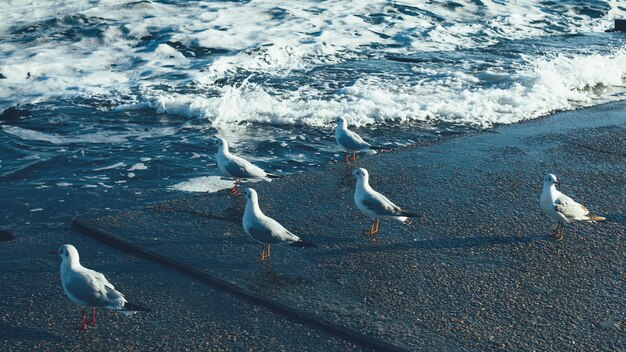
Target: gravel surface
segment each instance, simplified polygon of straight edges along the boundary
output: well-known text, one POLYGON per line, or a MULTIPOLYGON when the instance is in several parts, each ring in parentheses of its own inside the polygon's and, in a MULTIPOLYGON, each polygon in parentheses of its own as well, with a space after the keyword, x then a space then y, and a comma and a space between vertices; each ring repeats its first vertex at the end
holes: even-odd
POLYGON ((18 234, 16 240, 2 244, 0 279, 2 283, 0 313, 0 351, 294 351, 298 350, 315 351, 365 351, 361 347, 253 304, 159 265, 132 257, 71 231, 69 227, 65 230, 36 235, 18 234), (115 312, 98 310, 97 325, 84 332, 80 330, 80 308, 67 298, 60 284, 59 271, 60 257, 48 253, 64 243, 73 243, 79 251, 83 265, 102 272, 132 302, 148 307, 153 311, 127 317, 115 312))

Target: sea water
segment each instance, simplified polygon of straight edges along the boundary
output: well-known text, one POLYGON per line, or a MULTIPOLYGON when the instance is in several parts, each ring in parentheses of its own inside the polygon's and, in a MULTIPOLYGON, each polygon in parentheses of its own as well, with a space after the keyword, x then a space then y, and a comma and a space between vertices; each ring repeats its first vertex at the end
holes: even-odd
POLYGON ((5 0, 0 7, 0 111, 16 106, 23 116, 0 119, 0 197, 6 205, 2 223, 31 222, 26 214, 45 214, 60 221, 90 209, 114 209, 194 192, 210 192, 230 187, 233 182, 220 179, 215 163, 216 148, 208 142, 217 135, 228 139, 234 152, 277 174, 301 173, 343 157, 335 142, 332 129, 334 117, 342 116, 370 143, 391 148, 429 139, 538 118, 555 111, 573 109, 625 98, 626 34, 606 32, 617 18, 626 18, 626 3, 615 0, 575 1, 511 1, 497 0, 417 1, 315 1, 301 0, 269 1, 173 1, 70 0, 62 1, 5 0))

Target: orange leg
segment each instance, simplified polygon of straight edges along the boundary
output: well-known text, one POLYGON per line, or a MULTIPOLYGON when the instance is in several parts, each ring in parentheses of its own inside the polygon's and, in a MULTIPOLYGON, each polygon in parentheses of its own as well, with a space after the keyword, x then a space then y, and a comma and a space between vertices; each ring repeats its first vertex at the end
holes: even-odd
POLYGON ((558 242, 559 241, 563 240, 564 229, 564 225, 563 225, 559 222, 558 224, 557 222, 557 227, 555 233, 555 238, 558 242))
POLYGON ((346 151, 346 155, 344 163, 346 163, 346 165, 349 161, 349 153, 350 152, 346 151))
POLYGON ((230 195, 235 196, 239 195, 240 194, 238 188, 239 184, 240 186, 241 180, 239 179, 237 179, 233 188, 230 189, 230 195))
POLYGON ((265 259, 269 259, 269 258, 271 254, 271 245, 267 245, 267 249, 264 244, 261 255, 260 260, 261 263, 265 261, 265 259))
POLYGON ((96 308, 92 308, 92 316, 91 325, 94 326, 96 325, 96 308))
POLYGON ((370 227, 370 229, 368 234, 371 236, 373 236, 379 232, 379 221, 378 219, 374 219, 370 227))
POLYGON ((87 331, 87 324, 85 312, 83 307, 82 312, 82 329, 83 331, 87 331))
POLYGON ((352 159, 352 161, 356 161, 356 154, 357 153, 353 152, 352 159))

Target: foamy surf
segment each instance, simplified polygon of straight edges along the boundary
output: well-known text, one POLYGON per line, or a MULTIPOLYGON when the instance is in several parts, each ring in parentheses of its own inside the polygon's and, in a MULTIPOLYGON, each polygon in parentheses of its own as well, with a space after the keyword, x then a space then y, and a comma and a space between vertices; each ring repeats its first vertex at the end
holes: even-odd
MULTIPOLYGON (((170 186, 170 189, 179 191, 190 192, 207 192, 211 193, 232 188, 234 185, 234 180, 223 179, 219 176, 204 176, 192 178, 187 181, 181 182, 177 184, 170 186)), ((248 182, 258 182, 258 180, 252 180, 248 182)))
POLYGON ((305 125, 325 128, 335 116, 343 116, 356 126, 384 123, 405 123, 434 121, 490 127, 496 124, 508 124, 539 117, 558 110, 568 110, 623 99, 626 92, 624 78, 626 74, 626 49, 619 49, 609 54, 573 55, 556 54, 537 58, 527 58, 527 62, 514 70, 493 69, 470 73, 433 68, 427 70, 426 76, 423 67, 411 67, 418 77, 414 81, 404 82, 378 77, 365 77, 320 99, 324 92, 312 88, 308 91, 284 92, 280 94, 270 94, 261 85, 248 83, 235 87, 224 87, 222 95, 213 97, 185 94, 174 94, 145 97, 148 101, 127 106, 120 106, 117 110, 151 107, 160 113, 175 114, 195 118, 200 117, 207 118, 215 126, 248 123, 258 123, 280 125, 305 125), (489 85, 491 80, 497 80, 499 84, 489 85))

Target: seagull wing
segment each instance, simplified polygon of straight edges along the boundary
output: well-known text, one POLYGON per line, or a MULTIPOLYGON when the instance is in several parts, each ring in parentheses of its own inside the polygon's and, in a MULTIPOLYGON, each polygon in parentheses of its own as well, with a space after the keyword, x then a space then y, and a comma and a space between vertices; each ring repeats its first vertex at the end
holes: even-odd
POLYGON ((365 208, 374 213, 381 216, 403 216, 403 212, 401 208, 397 206, 388 199, 383 195, 375 191, 373 192, 364 192, 361 196, 361 202, 365 208))
POLYGON ((554 201, 554 207, 556 211, 566 218, 572 220, 588 220, 589 216, 589 210, 583 205, 578 203, 569 197, 563 194, 562 194, 554 201))
POLYGON ((349 130, 345 130, 344 133, 340 133, 337 139, 338 143, 346 149, 349 150, 361 150, 368 149, 371 145, 363 140, 358 134, 349 130))
POLYGON ((248 229, 247 230, 251 237, 260 242, 269 244, 292 243, 300 240, 301 239, 286 229, 279 223, 273 219, 266 216, 261 219, 257 218, 253 219, 248 229))
POLYGON ((234 177, 239 178, 260 178, 266 176, 266 172, 262 169, 246 160, 240 157, 232 156, 226 163, 225 168, 228 173, 234 177))
POLYGON ((89 269, 73 272, 64 284, 65 290, 72 299, 80 302, 89 307, 100 307, 114 309, 122 309, 126 300, 123 294, 115 290, 114 288, 102 274, 89 269))

